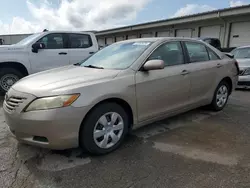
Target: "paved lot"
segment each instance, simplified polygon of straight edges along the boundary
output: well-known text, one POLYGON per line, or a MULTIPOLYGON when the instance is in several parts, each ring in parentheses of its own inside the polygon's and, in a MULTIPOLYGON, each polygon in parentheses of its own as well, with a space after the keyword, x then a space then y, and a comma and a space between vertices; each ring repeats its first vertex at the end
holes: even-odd
POLYGON ((113 153, 105 156, 97 157, 90 156, 82 152, 78 149, 63 151, 54 151, 42 149, 20 144, 19 145, 9 132, 4 122, 1 109, 0 117, 0 186, 5 188, 10 187, 33 187, 54 188, 63 187, 67 188, 80 187, 84 188, 95 187, 101 188, 118 187, 130 188, 135 187, 151 188, 155 187, 172 188, 178 188, 182 187, 189 188, 216 188, 220 187, 231 188, 243 188, 250 187, 250 91, 236 91, 230 99, 228 106, 222 112, 216 113, 199 109, 159 122, 136 131, 133 136, 130 136, 122 147, 113 153))

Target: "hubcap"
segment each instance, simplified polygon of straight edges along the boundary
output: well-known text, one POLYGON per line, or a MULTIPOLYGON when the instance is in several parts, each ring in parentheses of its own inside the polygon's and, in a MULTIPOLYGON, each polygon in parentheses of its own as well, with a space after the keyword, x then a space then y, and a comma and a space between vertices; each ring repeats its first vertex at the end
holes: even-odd
POLYGON ((224 106, 227 100, 228 96, 228 90, 226 86, 224 85, 222 85, 218 90, 217 92, 216 99, 217 106, 221 108, 222 107, 224 106))
POLYGON ((123 133, 124 127, 124 122, 122 118, 118 113, 114 112, 109 112, 100 117, 96 124, 94 128, 93 136, 94 140, 98 147, 102 148, 107 149, 113 146, 120 140, 123 133))
POLYGON ((8 91, 11 86, 20 79, 15 75, 13 74, 7 74, 2 77, 0 82, 1 84, 2 89, 5 89, 3 90, 8 91))

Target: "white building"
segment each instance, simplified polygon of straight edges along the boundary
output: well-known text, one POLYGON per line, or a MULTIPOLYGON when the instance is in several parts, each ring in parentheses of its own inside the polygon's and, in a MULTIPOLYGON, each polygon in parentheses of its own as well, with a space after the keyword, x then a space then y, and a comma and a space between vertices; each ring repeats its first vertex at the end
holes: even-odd
POLYGON ((250 45, 250 5, 246 5, 248 6, 243 6, 212 11, 198 14, 181 17, 162 20, 129 26, 107 30, 100 31, 96 33, 98 40, 99 44, 103 46, 119 41, 133 38, 154 37, 212 37, 219 38, 223 47, 235 47, 245 45, 250 45))
MULTIPOLYGON (((231 47, 235 47, 245 45, 250 45, 250 5, 245 5, 247 6, 243 6, 218 10, 192 15, 145 23, 118 28, 106 30, 95 32, 100 46, 108 45, 118 41, 134 38, 151 37, 195 37, 193 38, 202 37, 212 37, 219 38, 223 48, 231 47)), ((4 39, 4 44, 13 44, 19 41, 30 34, 23 34, 21 35, 0 35, 0 39, 4 39)))
POLYGON ((2 44, 7 44, 5 45, 14 44, 25 38, 30 35, 32 34, 17 34, 15 35, 0 35, 0 44, 1 46, 1 42, 2 40, 2 44))

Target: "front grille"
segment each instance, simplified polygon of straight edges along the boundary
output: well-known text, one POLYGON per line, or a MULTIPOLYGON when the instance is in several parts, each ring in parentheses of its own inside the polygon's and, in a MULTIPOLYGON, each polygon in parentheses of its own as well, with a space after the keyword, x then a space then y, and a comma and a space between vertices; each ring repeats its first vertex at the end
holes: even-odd
POLYGON ((239 81, 238 84, 240 86, 250 86, 250 81, 239 81))
POLYGON ((25 100, 27 99, 23 97, 19 97, 14 96, 10 97, 9 98, 7 97, 5 98, 5 102, 4 103, 6 107, 9 111, 14 111, 20 104, 24 102, 24 100, 25 100))
POLYGON ((239 75, 243 75, 245 70, 240 70, 239 75))

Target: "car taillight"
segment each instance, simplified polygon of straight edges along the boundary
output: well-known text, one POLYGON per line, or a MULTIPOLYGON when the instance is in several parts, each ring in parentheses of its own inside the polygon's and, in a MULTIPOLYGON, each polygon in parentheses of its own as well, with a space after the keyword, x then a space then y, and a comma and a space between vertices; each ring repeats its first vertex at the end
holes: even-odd
POLYGON ((237 75, 241 74, 240 73, 239 65, 237 61, 235 59, 235 64, 237 71, 237 75))

